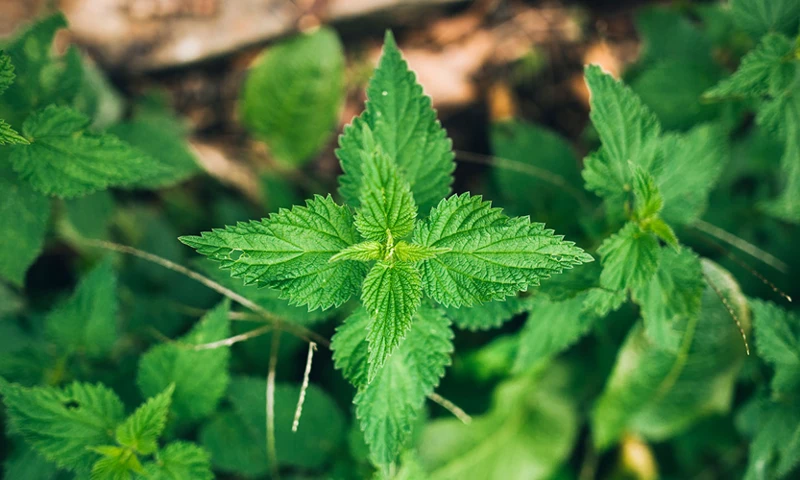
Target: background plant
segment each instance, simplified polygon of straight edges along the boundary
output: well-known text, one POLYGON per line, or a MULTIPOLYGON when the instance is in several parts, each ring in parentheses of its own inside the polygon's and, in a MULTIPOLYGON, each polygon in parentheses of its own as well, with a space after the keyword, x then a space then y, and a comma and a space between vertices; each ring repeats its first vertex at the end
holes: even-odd
POLYGON ((187 141, 190 131, 155 93, 127 101, 76 48, 52 55, 53 34, 67 24, 61 15, 45 18, 3 45, 0 59, 0 215, 5 235, 0 257, 0 390, 5 408, 4 478, 370 478, 654 478, 792 478, 798 462, 798 319, 788 295, 796 296, 798 197, 798 6, 792 1, 735 0, 723 5, 713 3, 641 8, 636 18, 643 53, 618 81, 594 65, 585 69, 591 123, 577 146, 556 132, 520 119, 493 120, 487 129, 493 155, 485 181, 472 180, 472 193, 450 194, 455 166, 452 145, 390 35, 367 91, 367 105, 339 137, 339 193, 307 169, 332 137, 345 85, 345 59, 336 32, 325 28, 282 41, 255 60, 239 96, 239 118, 254 142, 264 141, 274 162, 259 172, 255 204, 203 174, 187 141), (214 261, 191 257, 178 238, 214 261), (566 235, 568 242, 524 216, 528 215, 566 235))

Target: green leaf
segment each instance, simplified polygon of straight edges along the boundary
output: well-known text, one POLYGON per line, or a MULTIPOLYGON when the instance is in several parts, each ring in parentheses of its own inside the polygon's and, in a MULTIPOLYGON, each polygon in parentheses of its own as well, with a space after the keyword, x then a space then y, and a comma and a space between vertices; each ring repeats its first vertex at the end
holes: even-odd
POLYGON ((131 474, 134 472, 142 472, 142 467, 138 458, 134 452, 125 448, 113 446, 101 446, 92 449, 104 456, 94 463, 91 470, 90 480, 131 480, 131 474))
MULTIPOLYGON (((9 56, 4 52, 0 50, 0 96, 13 82, 15 77, 13 65, 9 56)), ((21 136, 8 124, 4 120, 0 119, 0 145, 27 144, 28 140, 21 136)))
POLYGON ((116 212, 116 206, 113 195, 108 191, 99 191, 86 196, 64 201, 64 215, 58 224, 60 234, 78 244, 82 238, 103 240, 109 237, 109 229, 116 212))
POLYGON ((632 165, 633 179, 633 190, 635 202, 634 214, 637 219, 646 221, 656 216, 661 212, 664 202, 663 197, 656 184, 656 182, 652 175, 637 166, 632 165))
POLYGON ((14 71, 14 67, 9 56, 4 51, 0 50, 0 95, 13 83, 15 76, 14 71))
POLYGON ((583 310, 588 313, 592 313, 601 318, 607 316, 610 312, 618 310, 627 299, 626 290, 612 291, 602 288, 593 288, 588 291, 583 303, 583 310))
POLYGON ((666 249, 662 251, 662 257, 657 270, 650 281, 633 290, 633 300, 640 305, 646 334, 651 342, 659 348, 676 352, 680 345, 682 332, 689 320, 698 314, 705 285, 700 260, 695 254, 686 248, 676 250, 666 249))
POLYGON ((620 231, 604 240, 598 250, 602 260, 603 270, 600 277, 600 285, 613 291, 642 287, 650 280, 658 268, 661 252, 657 239, 652 235, 645 232, 635 223, 629 222, 620 231))
POLYGON ((65 105, 71 102, 80 88, 82 76, 82 68, 80 54, 76 47, 71 46, 63 57, 52 56, 54 38, 57 31, 67 26, 66 18, 60 13, 43 18, 26 29, 6 46, 6 50, 15 68, 16 80, 6 90, 0 103, 0 118, 7 120, 14 127, 18 129, 31 112, 52 104, 65 105))
POLYGON ((800 385, 800 316, 793 312, 789 312, 771 303, 752 299, 750 303, 754 316, 755 339, 759 355, 775 367, 775 374, 772 380, 772 390, 778 394, 787 394, 797 390, 800 385))
POLYGON ((259 287, 255 285, 244 285, 237 279, 231 277, 228 272, 221 270, 216 262, 205 258, 198 258, 194 265, 206 275, 215 281, 249 299, 286 322, 304 325, 310 325, 336 314, 336 310, 329 310, 325 311, 319 310, 309 312, 307 307, 290 305, 289 301, 281 297, 281 291, 273 288, 259 287))
POLYGON ((781 162, 780 176, 782 180, 783 190, 778 197, 762 204, 762 208, 769 214, 784 221, 800 224, 800 95, 793 95, 792 99, 786 103, 783 109, 782 131, 785 141, 785 147, 781 162))
POLYGON ((110 259, 106 258, 82 278, 71 297, 52 310, 47 316, 45 322, 45 330, 48 337, 68 353, 78 353, 97 359, 107 356, 111 351, 118 338, 117 317, 118 310, 117 285, 117 278, 110 259))
POLYGON ((674 248, 679 248, 679 241, 672 228, 661 218, 653 219, 645 225, 646 230, 654 234, 668 245, 674 248))
POLYGON ((657 61, 647 67, 631 81, 631 88, 656 115, 665 130, 686 130, 697 124, 718 119, 724 105, 716 103, 704 102, 700 100, 704 93, 718 82, 724 73, 711 57, 709 48, 703 56, 699 52, 691 55, 700 58, 692 59, 682 56, 657 61))
MULTIPOLYGON (((687 15, 687 10, 677 5, 668 5, 649 4, 641 7, 635 14, 636 29, 641 37, 642 46, 641 61, 645 66, 664 60, 682 60, 686 63, 696 64, 709 63, 713 61, 712 54, 713 47, 708 26, 701 23, 687 15)), ((724 17, 718 11, 714 18, 724 17)), ((700 13, 692 8, 691 13, 696 15, 700 13)))
POLYGON ((48 387, 26 388, 0 379, 0 389, 6 408, 9 432, 23 435, 30 446, 48 460, 54 462, 61 468, 72 470, 88 470, 98 455, 87 448, 112 443, 114 429, 123 419, 124 407, 114 392, 99 384, 74 383, 61 390, 48 387))
POLYGON ((490 480, 542 480, 551 478, 559 466, 568 459, 579 430, 578 414, 574 401, 564 386, 564 368, 555 365, 543 379, 540 375, 528 375, 507 380, 499 385, 493 395, 492 407, 486 414, 475 417, 468 426, 453 418, 436 419, 426 426, 420 442, 419 453, 422 463, 430 473, 426 478, 433 480, 452 480, 470 478, 490 480))
POLYGON ((331 258, 342 250, 359 242, 359 236, 353 224, 353 216, 349 209, 335 204, 331 197, 316 196, 307 202, 305 207, 296 206, 289 210, 284 209, 259 222, 253 221, 203 233, 199 236, 181 237, 180 241, 221 264, 221 268, 230 269, 233 277, 242 278, 245 284, 254 284, 280 289, 285 299, 289 298, 292 304, 308 305, 310 310, 339 306, 359 290, 368 267, 358 262, 330 262, 331 258))
POLYGON ((514 120, 492 124, 490 132, 491 150, 496 157, 491 173, 508 210, 520 214, 528 214, 540 221, 555 221, 564 222, 565 217, 573 216, 579 205, 575 197, 582 198, 582 181, 580 176, 579 161, 569 143, 561 136, 540 126, 520 121, 514 120), (507 165, 506 159, 517 162, 517 165, 507 165))
POLYGON ((227 387, 229 378, 228 369, 230 354, 229 347, 200 350, 194 350, 191 346, 209 343, 227 338, 230 334, 228 314, 229 310, 229 301, 224 301, 200 320, 187 335, 175 342, 157 345, 142 355, 139 364, 136 381, 140 390, 145 397, 154 397, 174 383, 174 392, 171 396, 171 410, 178 422, 184 424, 193 422, 208 416, 215 410, 227 387))
POLYGON ((332 344, 336 365, 359 389, 355 397, 356 413, 370 449, 372 460, 379 465, 387 465, 393 462, 409 443, 412 429, 424 404, 425 398, 437 386, 446 366, 450 365, 450 355, 453 351, 452 336, 448 320, 439 311, 427 306, 423 306, 418 309, 412 325, 403 341, 370 383, 366 383, 368 370, 367 359, 369 355, 366 338, 365 315, 358 312, 347 319, 344 325, 338 329, 332 344))
POLYGON ((368 385, 368 369, 369 345, 366 337, 371 320, 369 314, 365 308, 359 308, 346 318, 343 324, 336 328, 336 332, 331 341, 331 346, 335 367, 342 371, 343 376, 356 388, 368 385))
POLYGON ((92 119, 91 128, 101 130, 118 123, 126 112, 127 100, 121 92, 117 90, 100 66, 90 59, 83 57, 81 62, 83 73, 80 87, 71 104, 74 108, 92 119))
POLYGON ((798 18, 800 18, 800 5, 794 0, 731 0, 730 5, 734 20, 738 26, 756 35, 762 35, 768 32, 782 32, 788 34, 796 34, 798 18))
POLYGON ((361 188, 360 205, 355 217, 355 225, 361 235, 367 239, 384 242, 389 238, 398 239, 406 236, 412 231, 417 212, 413 197, 409 186, 390 158, 377 147, 377 150, 363 153, 361 169, 363 177, 363 183, 361 188))
POLYGON ((657 156, 660 126, 655 116, 629 88, 602 71, 597 65, 589 65, 585 71, 585 77, 591 94, 590 105, 590 118, 600 137, 602 148, 586 159, 583 172, 586 188, 606 197, 622 194, 632 189, 632 175, 629 164, 637 165, 646 171, 650 170, 657 156))
POLYGON ((146 478, 150 480, 182 480, 186 479, 199 480, 213 480, 215 477, 211 470, 209 454, 202 448, 192 443, 181 441, 171 443, 157 453, 156 460, 145 465, 144 469, 146 478))
POLYGON ((403 59, 391 33, 387 32, 382 56, 367 89, 367 101, 364 112, 345 128, 336 153, 344 172, 340 179, 340 192, 349 205, 359 206, 364 177, 361 165, 363 152, 372 153, 367 147, 362 133, 367 130, 371 131, 375 141, 404 174, 411 188, 415 202, 424 213, 450 192, 454 164, 451 143, 436 117, 429 97, 424 95, 421 87, 403 59))
POLYGON ((8 166, 2 164, 0 159, 0 223, 3 227, 4 246, 0 251, 0 275, 18 286, 22 286, 26 271, 42 251, 51 210, 50 201, 25 183, 21 182, 8 166))
POLYGON ((664 138, 664 165, 656 175, 657 185, 664 199, 664 207, 660 216, 671 225, 683 225, 688 224, 700 218, 706 209, 709 194, 721 175, 728 153, 722 130, 714 125, 699 125, 683 135, 677 136, 670 135, 664 138))
POLYGON ((502 300, 490 301, 470 307, 444 307, 443 309, 447 317, 459 328, 473 331, 486 330, 499 327, 504 323, 520 313, 527 311, 534 305, 535 301, 533 297, 526 297, 512 296, 502 300))
POLYGON ((414 244, 403 241, 398 241, 394 247, 393 254, 398 261, 405 262, 417 262, 427 260, 449 251, 451 249, 444 247, 440 248, 436 247, 431 247, 414 244))
POLYGON ((771 79, 782 76, 781 71, 786 68, 795 69, 788 56, 793 48, 791 41, 782 35, 776 34, 769 34, 764 37, 756 47, 743 57, 737 69, 732 75, 704 93, 704 98, 713 99, 759 97, 768 94, 771 79))
POLYGON ((526 216, 510 219, 501 213, 500 209, 492 208, 490 202, 483 202, 481 197, 462 194, 443 200, 432 211, 428 220, 417 224, 413 234, 414 242, 428 247, 447 248, 451 250, 420 263, 425 293, 445 306, 468 306, 492 300, 499 300, 540 284, 540 280, 593 259, 571 242, 567 242, 540 224, 532 224, 526 216))
POLYGON ((518 350, 514 366, 515 371, 520 372, 535 366, 540 362, 550 358, 574 344, 590 330, 597 317, 585 311, 584 304, 586 294, 581 294, 572 298, 561 301, 553 301, 542 295, 534 297, 525 325, 520 333, 518 350))
POLYGON ((135 183, 136 187, 151 188, 161 188, 171 186, 183 181, 198 173, 201 169, 195 157, 190 151, 186 138, 188 133, 186 128, 180 120, 166 111, 158 111, 151 107, 143 109, 131 120, 116 124, 107 131, 115 135, 123 141, 150 156, 159 166, 157 174, 146 177, 135 183))
POLYGON ((9 125, 4 121, 0 118, 0 146, 5 145, 25 145, 29 144, 29 141, 23 137, 9 125))
POLYGON ((19 442, 14 445, 12 453, 8 456, 3 464, 3 480, 26 479, 46 479, 61 480, 57 473, 57 467, 53 463, 48 461, 24 443, 19 442))
POLYGON ((744 476, 745 480, 779 479, 787 477, 800 462, 800 405, 796 398, 778 402, 763 401, 756 406, 758 410, 757 414, 758 430, 750 446, 748 468, 744 476))
MULTIPOLYGON (((270 463, 266 453, 266 383, 263 378, 245 377, 235 377, 231 382, 227 396, 233 407, 233 411, 224 411, 203 427, 200 433, 201 444, 209 451, 215 469, 251 477, 262 477, 270 471, 270 463)), ((278 383, 275 388, 275 432, 278 461, 281 466, 293 466, 305 469, 318 469, 326 464, 333 454, 339 450, 344 439, 345 425, 343 415, 335 401, 316 385, 311 384, 307 390, 303 412, 297 432, 290 431, 300 391, 299 385, 287 385, 278 383)))
POLYGON ((290 165, 300 165, 309 160, 324 147, 336 127, 344 95, 344 74, 345 60, 341 42, 333 29, 323 27, 311 33, 300 34, 269 48, 250 70, 242 91, 240 102, 242 120, 249 130, 267 143, 272 154, 280 161, 290 165))
POLYGON ((691 317, 681 332, 680 347, 677 352, 662 349, 649 340, 640 323, 633 328, 619 351, 615 365, 604 391, 597 401, 591 416, 592 433, 595 445, 601 449, 609 448, 626 430, 656 441, 662 441, 684 430, 699 419, 707 415, 728 413, 731 405, 734 384, 745 355, 745 347, 740 333, 728 309, 732 309, 745 331, 749 330, 750 316, 746 301, 733 277, 729 273, 710 261, 702 260, 702 268, 708 284, 703 291, 699 312, 691 317))
POLYGON ((377 241, 371 240, 352 245, 342 250, 338 253, 330 258, 331 262, 346 260, 349 260, 365 262, 381 259, 385 257, 386 245, 377 241))
POLYGON ((117 427, 115 435, 118 443, 133 450, 139 454, 146 455, 154 453, 158 448, 158 440, 165 428, 175 387, 172 383, 161 393, 149 399, 132 414, 121 424, 117 427))
POLYGON ((131 186, 146 178, 160 174, 160 165, 153 159, 109 134, 95 134, 87 131, 91 119, 68 107, 49 106, 32 114, 23 124, 23 133, 31 143, 27 145, 18 145, 11 147, 10 158, 15 170, 38 190, 46 194, 69 198, 85 195, 111 186, 131 186))
POLYGON ((371 321, 368 330, 367 339, 369 346, 368 362, 369 366, 368 378, 371 382, 403 339, 411 326, 411 321, 420 303, 422 295, 421 275, 417 267, 411 263, 378 261, 372 268, 364 280, 361 297, 364 306, 369 313, 371 321))

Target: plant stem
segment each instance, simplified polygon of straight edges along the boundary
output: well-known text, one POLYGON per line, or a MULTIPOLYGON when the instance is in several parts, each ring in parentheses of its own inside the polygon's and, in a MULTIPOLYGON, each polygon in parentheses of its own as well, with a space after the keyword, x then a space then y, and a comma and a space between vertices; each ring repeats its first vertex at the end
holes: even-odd
POLYGON ((276 448, 275 427, 275 410, 274 406, 275 388, 275 379, 280 341, 280 331, 275 331, 273 334, 270 352, 269 369, 266 384, 266 444, 268 457, 273 480, 280 480, 280 473, 276 448))
POLYGON ((701 220, 697 220, 691 225, 696 229, 725 242, 735 247, 783 273, 788 273, 788 266, 784 262, 770 254, 760 249, 754 245, 714 225, 701 220))
POLYGON ((428 396, 429 399, 438 404, 447 410, 457 418, 465 424, 469 424, 473 421, 470 415, 469 415, 462 409, 449 400, 434 392, 431 392, 428 396))
POLYGON ((81 239, 84 244, 135 256, 159 265, 168 269, 184 275, 200 283, 247 308, 257 313, 266 320, 272 323, 275 329, 291 333, 307 341, 313 341, 326 347, 330 348, 330 342, 318 334, 301 326, 287 323, 257 304, 228 288, 198 273, 164 258, 132 247, 102 240, 88 239, 81 239))
POLYGON ((292 432, 296 432, 298 428, 306 393, 309 383, 309 379, 312 363, 313 353, 316 349, 316 344, 310 341, 308 352, 306 365, 304 373, 303 380, 299 397, 292 425, 292 432))

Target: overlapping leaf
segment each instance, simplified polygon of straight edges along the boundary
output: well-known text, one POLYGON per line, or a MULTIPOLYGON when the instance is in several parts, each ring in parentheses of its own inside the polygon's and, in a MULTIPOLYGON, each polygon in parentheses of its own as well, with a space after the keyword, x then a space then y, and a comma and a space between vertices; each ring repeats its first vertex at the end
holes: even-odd
POLYGON ((154 453, 158 447, 157 441, 165 428, 175 385, 171 385, 161 393, 149 399, 117 427, 115 436, 118 443, 140 454, 146 455, 154 453))
POLYGON ((27 145, 16 145, 11 147, 10 158, 15 170, 38 190, 46 194, 66 198, 81 196, 112 186, 129 186, 161 173, 161 166, 153 158, 130 146, 111 134, 96 134, 88 131, 90 119, 70 108, 51 105, 32 114, 25 122, 22 129, 23 134, 31 143, 27 145))
POLYGON ((746 301, 733 277, 727 271, 705 259, 702 264, 703 272, 709 284, 704 288, 699 312, 691 317, 681 332, 679 351, 674 352, 660 348, 647 338, 641 325, 637 325, 629 334, 618 355, 615 367, 603 393, 595 404, 591 422, 594 441, 599 448, 607 448, 625 431, 631 431, 655 440, 663 440, 681 431, 701 417, 714 413, 726 413, 730 407, 735 379, 745 355, 745 347, 735 322, 731 317, 731 310, 745 330, 749 329, 750 316, 746 301))
POLYGON ((585 310, 584 305, 586 294, 581 294, 572 298, 560 301, 552 301, 543 295, 535 297, 530 309, 526 323, 519 337, 519 345, 514 365, 516 371, 523 371, 534 366, 539 362, 548 359, 576 342, 589 331, 597 317, 585 310))
POLYGON ((331 257, 343 249, 358 242, 359 236, 353 224, 353 216, 349 209, 335 204, 331 197, 317 196, 303 207, 297 206, 289 210, 284 209, 259 222, 253 221, 203 233, 199 236, 180 237, 182 242, 221 264, 221 268, 230 269, 232 276, 243 279, 245 283, 277 288, 296 305, 307 305, 312 309, 338 306, 359 291, 367 267, 359 262, 330 262, 331 257))
POLYGON ((45 387, 26 388, 0 380, 0 389, 8 416, 10 431, 24 436, 31 447, 47 459, 66 469, 87 471, 98 455, 86 447, 112 444, 114 428, 122 421, 124 411, 122 403, 114 392, 101 385, 74 383, 61 390, 45 387))
POLYGON ((800 4, 793 0, 731 0, 731 9, 734 20, 738 25, 754 34, 759 35, 769 32, 783 32, 789 34, 797 33, 798 18, 800 18, 800 4))
POLYGON ((0 275, 17 285, 21 285, 27 270, 42 251, 51 210, 50 201, 28 185, 19 181, 16 175, 9 166, 0 165, 0 222, 3 226, 4 246, 0 251, 0 275))
POLYGON ((91 358, 101 358, 109 354, 118 338, 117 313, 118 313, 117 278, 110 259, 106 259, 89 272, 80 282, 72 296, 49 313, 45 322, 46 333, 51 340, 69 353, 83 354, 91 358))
POLYGON ((368 100, 363 113, 347 126, 339 140, 340 148, 336 151, 345 174, 340 177, 340 190, 347 203, 354 206, 359 205, 364 178, 362 170, 362 155, 372 153, 366 146, 363 134, 366 128, 373 133, 375 142, 399 168, 410 185, 415 202, 424 213, 450 192, 454 167, 451 143, 436 117, 436 112, 432 109, 430 98, 424 95, 421 87, 403 59, 391 33, 387 32, 384 45, 383 55, 367 89, 368 100))
POLYGON ((649 281, 633 289, 633 298, 640 306, 646 333, 650 341, 660 348, 675 351, 679 349, 681 334, 689 320, 698 314, 705 285, 700 260, 689 249, 683 248, 679 250, 664 249, 657 270, 649 281))
POLYGON ((80 87, 82 76, 81 58, 77 48, 72 45, 63 57, 54 56, 52 45, 56 32, 67 26, 66 18, 60 12, 41 19, 31 25, 5 46, 15 68, 16 79, 4 94, 0 103, 0 119, 4 119, 18 130, 32 111, 54 104, 59 105, 68 105, 76 95, 80 87))
MULTIPOLYGON (((262 378, 240 376, 232 379, 227 396, 233 409, 222 411, 202 428, 200 434, 201 443, 210 453, 215 469, 248 477, 262 477, 271 470, 266 448, 266 381, 262 378)), ((308 388, 301 421, 297 432, 292 432, 291 428, 300 389, 299 385, 279 384, 275 388, 275 430, 277 457, 280 465, 312 469, 323 466, 340 445, 344 434, 344 421, 342 413, 334 400, 313 383, 308 388)))
POLYGON ((369 368, 368 377, 371 382, 403 339, 411 326, 412 319, 420 303, 422 295, 421 274, 414 264, 402 262, 391 262, 379 261, 374 265, 364 281, 362 289, 362 301, 371 319, 368 329, 367 340, 369 344, 369 368))
POLYGON ((408 444, 413 426, 428 394, 432 392, 450 361, 452 333, 449 327, 449 322, 439 311, 423 305, 418 311, 405 339, 372 381, 367 384, 368 360, 369 353, 366 338, 369 317, 362 309, 350 316, 338 330, 332 341, 336 366, 359 390, 355 398, 356 412, 373 460, 380 465, 387 465, 393 462, 408 444))
MULTIPOLYGON (((395 239, 399 239, 408 235, 413 229, 417 211, 410 187, 391 159, 376 145, 374 150, 368 153, 363 153, 361 169, 363 175, 360 200, 360 207, 355 217, 355 226, 366 239, 385 242, 389 236, 395 239)), ((367 139, 372 133, 362 132, 367 139)), ((374 143, 370 139, 368 143, 374 143)))
POLYGON ((764 37, 756 48, 743 57, 739 66, 732 75, 704 93, 705 98, 718 99, 733 97, 756 97, 768 94, 777 94, 779 89, 775 87, 770 88, 771 84, 776 85, 785 74, 785 70, 791 72, 795 69, 788 56, 792 49, 792 44, 788 38, 777 34, 771 34, 764 37))
POLYGON ((657 240, 653 235, 643 231, 637 224, 629 222, 618 232, 605 240, 597 251, 602 257, 603 271, 600 277, 600 282, 602 286, 613 291, 635 288, 644 285, 651 279, 657 268, 660 260, 661 250, 657 240))
POLYGON ((135 148, 150 156, 159 164, 158 173, 140 180, 135 185, 148 188, 162 188, 170 186, 185 180, 200 171, 200 167, 195 157, 191 152, 186 140, 187 130, 178 119, 163 111, 158 111, 151 107, 143 109, 131 120, 114 125, 108 131, 135 148))
POLYGON ((230 353, 227 347, 199 350, 194 350, 193 347, 224 339, 231 335, 228 316, 229 302, 225 301, 202 318, 192 330, 175 344, 169 343, 156 346, 144 353, 140 359, 136 382, 144 397, 153 397, 174 384, 174 392, 171 396, 171 409, 178 423, 185 424, 204 418, 212 413, 222 398, 228 385, 229 375, 228 368, 230 353))
POLYGON ((756 345, 760 356, 775 367, 775 374, 772 380, 772 388, 775 393, 785 395, 797 390, 800 385, 800 319, 797 314, 785 310, 772 303, 761 301, 751 301, 750 304, 753 310, 756 345))
POLYGON ((345 60, 342 45, 335 31, 329 28, 321 28, 311 33, 303 33, 271 47, 256 63, 250 71, 243 88, 240 104, 243 123, 257 136, 266 142, 276 159, 290 165, 300 165, 311 159, 313 155, 319 152, 333 133, 344 96, 344 74, 345 60))
POLYGON ((185 479, 200 480, 211 480, 215 478, 211 468, 209 454, 203 448, 188 442, 179 441, 171 443, 159 451, 155 461, 144 465, 144 470, 148 479, 153 480, 181 480, 185 479))
POLYGON ((591 95, 590 105, 591 107, 590 118, 598 132, 603 148, 586 159, 583 175, 587 188, 596 192, 602 196, 619 196, 632 188, 632 176, 629 164, 637 165, 648 172, 653 165, 659 152, 658 145, 660 126, 655 116, 630 89, 609 75, 603 73, 597 65, 586 67, 585 76, 591 95))
POLYGON ((512 296, 501 300, 491 301, 468 307, 447 307, 443 309, 447 317, 451 319, 458 328, 474 331, 485 330, 498 327, 515 316, 529 310, 535 302, 533 297, 512 296))
POLYGON ((415 242, 429 247, 446 248, 450 250, 420 264, 425 293, 445 306, 468 306, 491 300, 498 300, 537 285, 543 279, 579 264, 591 261, 591 257, 571 242, 567 242, 540 224, 533 224, 525 217, 510 219, 479 197, 462 194, 442 201, 431 212, 430 218, 416 226, 413 236, 415 242))
POLYGON ((578 432, 578 415, 573 401, 563 387, 563 368, 550 368, 550 375, 544 379, 539 375, 529 375, 508 380, 499 385, 494 394, 491 409, 485 414, 475 418, 469 426, 450 418, 435 420, 427 425, 423 433, 419 450, 422 465, 430 472, 426 478, 434 480, 453 480, 467 478, 479 478, 489 480, 542 480, 550 478, 569 455, 578 432))

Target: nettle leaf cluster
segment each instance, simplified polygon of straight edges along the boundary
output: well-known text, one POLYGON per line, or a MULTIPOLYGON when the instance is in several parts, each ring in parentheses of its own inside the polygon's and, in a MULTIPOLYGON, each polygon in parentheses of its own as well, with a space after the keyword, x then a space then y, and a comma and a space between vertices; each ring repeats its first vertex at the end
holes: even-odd
POLYGON ((382 58, 368 86, 365 111, 344 129, 337 152, 344 173, 340 178, 340 192, 346 204, 337 204, 331 196, 318 197, 259 221, 248 222, 179 239, 247 283, 277 289, 294 304, 307 305, 310 310, 338 307, 357 294, 362 305, 337 331, 332 343, 336 364, 359 390, 354 401, 373 459, 380 465, 392 464, 408 443, 412 427, 427 395, 432 392, 450 361, 452 350, 450 322, 436 306, 467 307, 515 295, 551 276, 593 259, 581 249, 526 217, 510 218, 482 198, 465 193, 441 199, 449 193, 454 168, 452 146, 420 86, 402 58, 391 34, 387 34, 382 58))
POLYGON ((63 56, 52 55, 52 43, 57 31, 67 26, 64 15, 55 14, 36 23, 2 47, 0 54, 0 214, 9 243, 0 253, 0 275, 21 286, 27 270, 43 249, 49 218, 58 212, 58 205, 67 205, 112 187, 154 189, 176 184, 197 173, 199 166, 184 144, 185 133, 180 123, 165 112, 151 108, 145 127, 141 122, 142 114, 124 122, 120 115, 122 109, 113 91, 73 45, 63 56), (149 120, 157 116, 158 127, 149 120), (51 198, 60 199, 55 205, 51 198))
POLYGON ((126 417, 123 404, 114 392, 101 384, 73 383, 62 389, 42 387, 25 388, 0 380, 0 388, 10 420, 10 432, 24 435, 29 445, 40 454, 61 468, 73 471, 81 478, 130 478, 131 474, 146 478, 168 479, 183 478, 212 479, 209 456, 202 448, 188 442, 174 441, 160 449, 158 442, 166 425, 174 385, 153 397, 126 417))
POLYGON ((342 167, 338 195, 316 195, 302 205, 281 174, 304 175, 297 169, 319 153, 333 133, 344 96, 345 60, 336 32, 325 27, 278 42, 252 64, 238 100, 242 125, 276 160, 264 163, 262 146, 251 149, 263 192, 248 192, 248 202, 291 206, 258 221, 234 223, 259 211, 198 180, 190 186, 134 195, 113 190, 160 190, 193 176, 200 169, 185 141, 187 131, 154 95, 138 100, 129 109, 100 73, 72 47, 63 56, 50 53, 53 36, 66 23, 60 14, 44 19, 5 44, 0 60, 0 217, 5 241, 0 252, 0 286, 0 385, 10 452, 2 468, 6 478, 212 478, 214 473, 252 479, 282 473, 351 478, 384 477, 402 479, 540 479, 572 475, 576 464, 615 464, 608 476, 691 477, 793 478, 800 464, 800 319, 771 284, 741 274, 745 261, 718 255, 718 241, 736 243, 790 278, 797 263, 796 244, 800 197, 798 3, 788 0, 734 0, 724 4, 643 7, 634 19, 642 41, 642 57, 619 80, 590 65, 584 71, 590 95, 590 123, 583 138, 591 152, 581 160, 569 141, 546 128, 516 119, 491 120, 491 172, 476 188, 505 207, 502 211, 475 193, 450 194, 455 166, 451 142, 390 34, 368 87, 365 111, 344 128, 336 152, 342 167), (143 261, 98 256, 85 240, 113 238, 191 267, 252 312, 242 311, 183 277, 143 261), (333 365, 355 389, 342 389, 317 355, 310 385, 299 384, 298 360, 335 320, 331 345, 333 365), (45 267, 66 257, 77 285, 68 292, 26 272, 46 248, 45 267), (210 224, 231 225, 179 239, 203 255, 193 260, 175 238, 210 224), (460 419, 425 411, 426 397, 455 412, 460 419), (291 428, 300 397, 305 398, 299 430, 291 428), (353 396, 353 420, 339 407, 353 396), (580 243, 582 249, 526 215, 580 243), (472 415, 470 424, 460 412, 443 395, 472 415), (176 340, 154 342, 154 330, 176 340))

